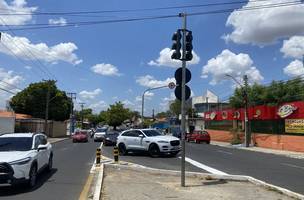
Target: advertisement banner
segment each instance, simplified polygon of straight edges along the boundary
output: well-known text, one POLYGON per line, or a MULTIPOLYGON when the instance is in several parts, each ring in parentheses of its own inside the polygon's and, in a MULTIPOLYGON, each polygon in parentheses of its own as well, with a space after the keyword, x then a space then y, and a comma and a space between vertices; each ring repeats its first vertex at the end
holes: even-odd
POLYGON ((285 119, 285 132, 288 133, 299 133, 304 134, 304 119, 285 119))

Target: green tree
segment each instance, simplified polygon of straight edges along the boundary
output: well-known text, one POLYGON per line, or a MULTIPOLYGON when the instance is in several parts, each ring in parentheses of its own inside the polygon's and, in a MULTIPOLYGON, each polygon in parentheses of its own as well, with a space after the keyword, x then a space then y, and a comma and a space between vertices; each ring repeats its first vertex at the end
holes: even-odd
POLYGON ((172 103, 170 104, 169 108, 172 113, 176 116, 180 116, 178 115, 181 114, 181 101, 177 99, 172 103))
POLYGON ((108 109, 106 113, 106 121, 108 124, 109 125, 114 127, 114 130, 116 130, 116 127, 122 124, 122 122, 128 119, 130 119, 130 111, 128 108, 124 108, 124 105, 120 102, 116 102, 115 104, 111 105, 110 106, 108 109))
POLYGON ((58 89, 54 81, 50 81, 44 82, 33 83, 23 90, 11 98, 10 104, 11 108, 17 113, 29 114, 36 118, 45 118, 46 98, 48 87, 50 90, 49 116, 49 119, 54 120, 61 121, 65 120, 69 118, 70 111, 71 101, 67 96, 65 92, 58 89))

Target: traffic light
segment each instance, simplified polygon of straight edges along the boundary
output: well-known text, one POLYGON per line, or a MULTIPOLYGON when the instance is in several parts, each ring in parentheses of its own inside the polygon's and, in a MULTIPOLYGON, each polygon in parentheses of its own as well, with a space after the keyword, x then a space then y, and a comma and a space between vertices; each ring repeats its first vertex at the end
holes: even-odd
POLYGON ((172 47, 171 49, 174 50, 173 54, 171 56, 172 59, 177 59, 177 60, 181 58, 181 39, 182 37, 181 32, 180 30, 176 30, 178 31, 174 33, 172 37, 173 42, 172 47))
POLYGON ((188 61, 192 60, 193 57, 192 52, 193 47, 192 42, 193 38, 192 33, 192 31, 188 31, 187 29, 185 37, 185 60, 188 61))

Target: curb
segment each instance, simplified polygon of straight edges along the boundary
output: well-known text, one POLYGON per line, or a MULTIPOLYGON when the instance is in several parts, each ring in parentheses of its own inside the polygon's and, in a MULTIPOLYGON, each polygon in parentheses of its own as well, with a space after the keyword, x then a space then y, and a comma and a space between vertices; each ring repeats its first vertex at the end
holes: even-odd
MULTIPOLYGON (((250 176, 236 175, 221 175, 205 173, 193 172, 186 172, 187 177, 199 177, 213 179, 220 179, 234 181, 238 181, 249 182, 255 185, 264 187, 264 188, 272 190, 293 198, 298 199, 304 200, 304 195, 291 191, 287 189, 270 184, 260 180, 254 178, 250 176)), ((138 170, 136 171, 144 172, 151 171, 158 174, 164 175, 168 175, 180 176, 180 171, 168 170, 152 168, 139 165, 135 164, 129 165, 124 165, 105 163, 104 166, 106 168, 108 167, 118 169, 120 168, 138 170)))
POLYGON ((101 191, 103 183, 104 169, 104 164, 102 164, 101 163, 100 168, 97 180, 97 185, 96 183, 95 188, 93 196, 93 200, 100 200, 101 195, 101 191))

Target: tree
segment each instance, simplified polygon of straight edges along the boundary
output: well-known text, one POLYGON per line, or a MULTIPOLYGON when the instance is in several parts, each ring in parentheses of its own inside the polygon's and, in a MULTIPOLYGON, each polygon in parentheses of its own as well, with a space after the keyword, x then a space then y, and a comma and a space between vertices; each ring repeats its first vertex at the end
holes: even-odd
POLYGON ((107 111, 106 114, 106 121, 108 124, 109 125, 114 127, 114 130, 116 130, 116 127, 122 124, 122 122, 130 118, 130 111, 128 108, 124 108, 124 105, 120 102, 116 102, 115 104, 111 105, 110 106, 107 111))
POLYGON ((181 101, 177 99, 172 103, 170 104, 169 108, 172 113, 176 116, 180 116, 178 115, 181 114, 181 101))
POLYGON ((62 121, 68 119, 70 114, 71 100, 67 96, 65 92, 58 89, 54 81, 43 82, 33 83, 23 90, 11 98, 10 104, 11 108, 17 113, 29 114, 36 118, 45 118, 46 98, 48 89, 50 89, 49 117, 49 119, 58 121, 62 121))

